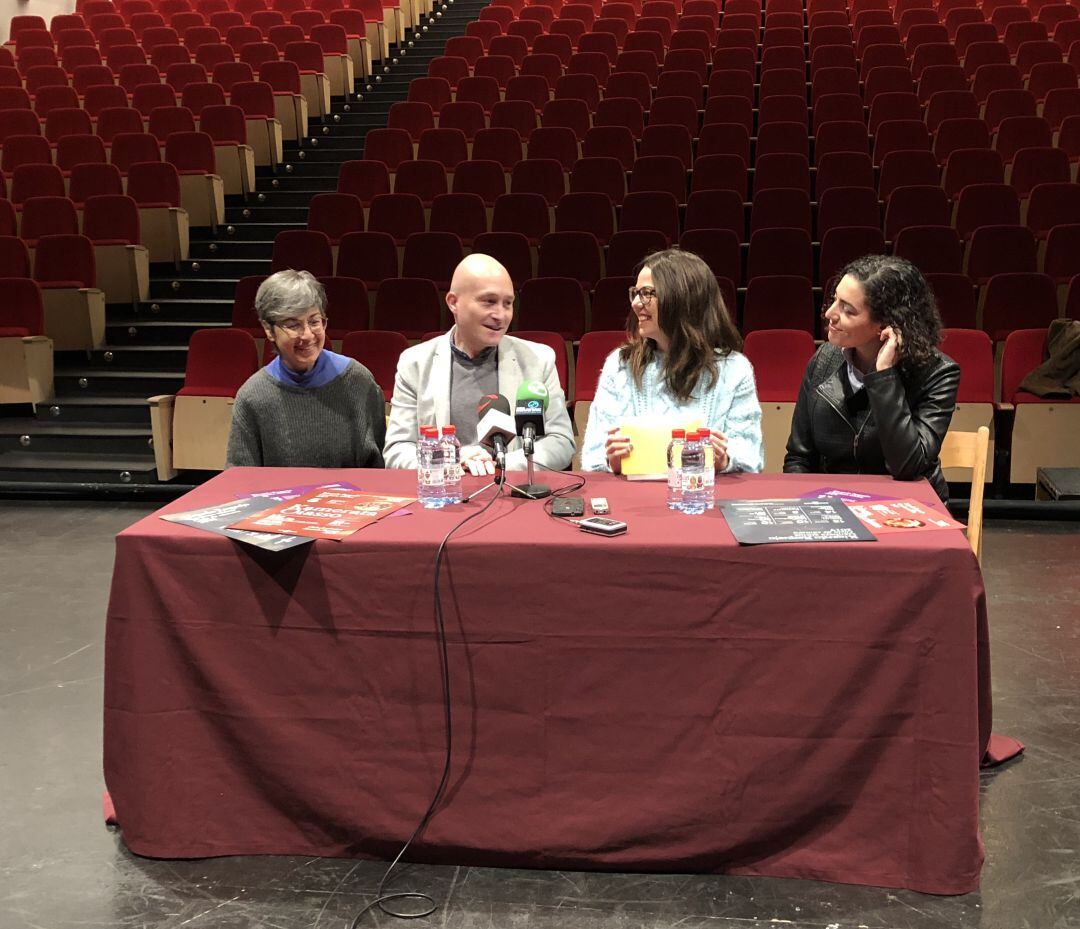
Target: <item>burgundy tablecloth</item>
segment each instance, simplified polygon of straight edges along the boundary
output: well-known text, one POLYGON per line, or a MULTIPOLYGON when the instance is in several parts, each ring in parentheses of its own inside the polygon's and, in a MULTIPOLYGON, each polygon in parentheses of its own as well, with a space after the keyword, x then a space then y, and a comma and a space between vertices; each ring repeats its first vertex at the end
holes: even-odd
MULTIPOLYGON (((426 860, 545 867, 718 872, 805 877, 956 894, 976 889, 983 855, 978 824, 978 765, 991 725, 985 597, 978 566, 960 530, 894 534, 876 543, 737 546, 719 512, 692 518, 665 510, 663 486, 595 476, 583 494, 606 496, 631 531, 621 538, 596 538, 551 520, 536 502, 501 500, 450 542, 442 587, 449 631, 455 742, 451 791, 415 851, 426 860)), ((136 853, 165 858, 264 853, 386 857, 411 832, 437 784, 443 757, 442 697, 432 604, 432 568, 437 542, 474 504, 383 520, 341 543, 323 540, 288 552, 268 553, 150 516, 119 535, 106 638, 104 767, 125 842, 136 853)), ((245 491, 344 478, 368 490, 411 492, 414 475, 402 472, 233 469, 165 508, 171 512, 226 501, 245 491)), ((730 498, 794 496, 837 478, 756 475, 721 478, 717 494, 730 498)), ((842 486, 935 501, 930 485, 852 476, 842 486)))

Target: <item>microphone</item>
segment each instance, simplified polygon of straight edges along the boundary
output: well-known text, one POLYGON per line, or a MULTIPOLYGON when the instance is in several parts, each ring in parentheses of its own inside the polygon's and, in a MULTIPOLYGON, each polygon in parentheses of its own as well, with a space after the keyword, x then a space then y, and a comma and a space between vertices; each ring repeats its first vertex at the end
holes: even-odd
POLYGON ((545 435, 544 414, 548 404, 548 391, 543 383, 536 381, 521 383, 516 393, 515 410, 515 422, 517 434, 523 437, 523 445, 526 456, 532 456, 534 447, 534 438, 545 435))
POLYGON ((521 435, 527 464, 527 483, 510 488, 513 495, 522 496, 532 499, 540 499, 551 495, 550 486, 534 483, 534 469, 533 458, 535 437, 545 435, 544 412, 548 403, 548 390, 541 381, 524 382, 518 388, 515 400, 515 423, 517 434, 521 435))
POLYGON ((512 442, 516 435, 515 421, 510 414, 510 403, 504 396, 496 394, 484 395, 478 406, 477 444, 493 450, 496 462, 500 468, 505 469, 507 443, 512 442))

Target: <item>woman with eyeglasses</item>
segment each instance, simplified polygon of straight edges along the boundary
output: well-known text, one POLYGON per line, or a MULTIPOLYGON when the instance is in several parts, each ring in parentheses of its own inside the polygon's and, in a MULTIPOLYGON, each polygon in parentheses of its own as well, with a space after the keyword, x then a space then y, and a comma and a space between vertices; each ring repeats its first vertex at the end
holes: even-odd
POLYGON ((958 365, 938 350, 941 324, 933 292, 919 270, 905 259, 872 254, 852 261, 840 273, 829 305, 823 314, 827 339, 808 364, 794 412, 783 471, 789 472, 888 474, 899 480, 928 479, 943 502, 949 497, 938 454, 955 409, 960 373, 958 365))
POLYGON ((589 415, 582 451, 581 469, 621 473, 622 462, 631 452, 629 439, 619 431, 621 422, 640 417, 668 422, 677 427, 694 418, 710 430, 716 471, 760 471, 763 466, 761 415, 751 364, 741 352, 742 339, 728 316, 715 276, 704 261, 692 252, 670 249, 646 256, 629 294, 631 311, 627 323, 627 341, 606 358, 589 415))
POLYGON ((383 467, 382 448, 385 436, 384 397, 369 370, 355 360, 326 349, 326 295, 323 287, 308 271, 282 270, 265 279, 256 293, 255 308, 267 338, 274 343, 278 357, 247 380, 236 395, 227 454, 227 466, 328 467, 383 467))

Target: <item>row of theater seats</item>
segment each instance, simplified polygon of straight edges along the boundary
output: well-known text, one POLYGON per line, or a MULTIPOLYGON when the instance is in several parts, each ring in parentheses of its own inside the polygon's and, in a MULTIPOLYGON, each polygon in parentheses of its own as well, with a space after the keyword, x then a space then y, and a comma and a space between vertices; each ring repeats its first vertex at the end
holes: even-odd
MULTIPOLYGON (((812 243, 819 242, 825 252, 830 233, 857 226, 883 249, 887 242, 912 259, 922 251, 923 234, 912 227, 934 226, 935 272, 968 273, 978 284, 999 268, 999 246, 987 244, 1004 236, 1023 266, 1007 270, 1043 271, 1060 280, 1080 272, 1072 226, 1080 215, 1080 186, 1070 181, 1037 184, 1023 201, 1011 185, 986 183, 964 185, 952 201, 940 184, 907 184, 893 189, 883 203, 872 185, 860 186, 858 175, 846 175, 847 184, 823 190, 815 203, 804 190, 785 186, 759 191, 750 205, 741 191, 718 187, 693 190, 682 207, 672 190, 627 190, 624 173, 616 160, 599 156, 577 159, 568 176, 554 159, 523 159, 510 168, 508 195, 506 171, 488 159, 460 162, 452 174, 432 159, 402 161, 392 180, 385 164, 369 160, 345 164, 339 177, 339 195, 313 200, 308 227, 326 232, 335 241, 348 232, 366 229, 388 233, 400 243, 411 233, 426 231, 454 232, 466 244, 487 231, 523 233, 534 245, 550 231, 589 231, 605 247, 617 230, 656 230, 672 242, 688 231, 723 229, 743 245, 758 231, 774 229, 797 230, 791 238, 791 267, 824 284, 837 266, 822 254, 814 276, 812 243), (975 235, 984 226, 1009 226, 1009 232, 975 235), (936 240, 947 238, 948 248, 941 253, 936 240), (1036 247, 1040 241, 1050 242, 1042 252, 1036 247)), ((703 156, 697 177, 717 166, 716 183, 746 176, 732 156, 703 156)), ((657 159, 642 157, 634 161, 630 187, 641 176, 657 177, 657 159)), ((897 164, 913 173, 920 164, 919 152, 901 154, 915 156, 897 164)), ((681 179, 681 169, 671 166, 673 180, 681 179)))
MULTIPOLYGON (((653 35, 662 57, 652 50, 619 51, 613 36, 606 43, 614 57, 601 51, 576 51, 564 35, 563 53, 534 51, 548 35, 540 35, 530 47, 521 36, 497 36, 489 45, 496 52, 484 52, 481 40, 473 36, 475 59, 448 55, 432 60, 428 76, 445 80, 454 91, 465 81, 467 90, 484 85, 467 81, 471 77, 489 77, 512 98, 543 103, 542 80, 551 91, 564 76, 591 75, 601 88, 632 89, 632 95, 644 94, 637 79, 617 78, 617 74, 640 73, 663 97, 682 90, 704 100, 706 90, 716 97, 731 88, 759 105, 772 96, 805 96, 806 86, 786 71, 805 71, 808 64, 814 76, 827 70, 856 71, 857 85, 842 73, 824 74, 811 82, 819 93, 862 93, 867 106, 880 92, 915 91, 925 104, 938 91, 971 90, 982 104, 994 90, 1027 87, 1040 101, 1061 83, 1068 86, 1070 68, 1075 72, 1075 62, 1065 60, 1059 46, 1049 40, 1023 43, 1014 59, 1003 42, 973 42, 962 62, 949 42, 939 44, 949 52, 937 54, 952 64, 924 64, 916 58, 910 65, 904 45, 872 45, 858 58, 850 42, 843 45, 822 45, 815 48, 808 63, 802 48, 785 45, 766 47, 758 60, 752 48, 723 46, 712 49, 703 30, 678 31, 672 37, 676 41, 694 38, 695 45, 711 48, 711 61, 706 49, 680 47, 665 52, 659 33, 632 33, 628 39, 653 35), (710 83, 708 72, 757 72, 759 64, 762 80, 757 88, 748 88, 732 73, 710 83), (696 73, 702 80, 696 87, 685 77, 671 75, 683 72, 696 73)), ((445 86, 433 83, 421 85, 419 93, 437 108, 446 101, 445 86)), ((920 52, 937 47, 929 44, 919 47, 920 52)), ((1080 56, 1080 47, 1069 55, 1080 56)), ((717 39, 732 34, 720 32, 717 39)))
MULTIPOLYGON (((1046 338, 1046 329, 1024 329, 1010 334, 1003 352, 1000 401, 995 400, 993 346, 985 333, 962 329, 945 330, 942 349, 961 365, 961 380, 952 428, 969 431, 984 425, 994 426, 996 412, 1003 423, 1015 406, 1011 424, 1011 481, 1033 482, 1035 462, 1078 444, 1078 436, 1058 436, 1045 429, 1050 415, 1080 410, 1080 404, 1048 404, 1019 388, 1024 376, 1042 361, 1046 338)), ((234 329, 196 331, 190 343, 184 388, 176 395, 151 398, 157 432, 169 441, 160 441, 159 468, 172 475, 180 467, 222 467, 232 398, 242 383, 256 371, 259 363, 256 343, 249 331, 234 329), (170 454, 186 443, 177 440, 177 431, 191 427, 182 421, 185 415, 191 424, 216 422, 216 442, 204 443, 199 450, 186 449, 179 461, 170 454)), ((768 471, 780 471, 793 408, 807 362, 815 350, 813 339, 805 332, 772 328, 748 334, 744 350, 753 365, 762 408, 768 471)), ((553 346, 556 352, 558 371, 580 440, 605 356, 624 340, 623 332, 607 331, 586 333, 572 355, 557 333, 520 331, 519 336, 553 346)), ((398 332, 370 330, 342 333, 337 349, 368 367, 390 402, 398 357, 409 342, 398 332)), ((264 347, 263 364, 273 356, 264 347)))
MULTIPOLYGON (((104 302, 132 304, 148 298, 150 250, 142 244, 140 207, 132 197, 122 194, 90 196, 81 206, 81 219, 72 200, 62 196, 30 197, 21 213, 21 236, 15 233, 15 214, 8 202, 0 199, 0 277, 32 277, 44 287, 71 287, 75 281, 80 289, 97 292, 104 302)), ((173 208, 159 203, 150 207, 151 223, 168 217, 173 208)), ((94 348, 102 344, 96 339, 88 344, 63 346, 73 348, 94 348)))
MULTIPOLYGON (((460 129, 471 144, 482 129, 515 129, 522 142, 531 142, 537 127, 563 126, 579 131, 581 140, 595 126, 626 126, 638 146, 648 143, 649 127, 682 125, 696 142, 695 154, 707 154, 722 141, 715 125, 742 125, 749 137, 735 149, 751 167, 758 156, 785 150, 777 123, 799 125, 807 132, 799 147, 804 154, 813 140, 814 163, 832 150, 871 152, 878 167, 901 139, 895 129, 878 141, 879 126, 897 120, 925 122, 923 133, 911 128, 918 147, 933 150, 941 166, 964 139, 953 124, 940 138, 937 131, 947 120, 969 119, 968 131, 977 133, 975 147, 994 148, 1010 164, 1024 141, 1017 130, 1025 124, 1005 120, 1022 117, 1034 120, 1041 109, 1043 121, 1026 123, 1036 133, 1030 141, 1067 149, 1075 144, 1076 86, 1053 87, 1041 101, 1027 88, 1005 88, 992 91, 982 105, 972 90, 937 91, 924 107, 914 91, 885 90, 868 103, 855 91, 859 86, 855 69, 828 67, 810 87, 815 102, 809 109, 796 93, 770 93, 755 104, 754 95, 781 79, 790 91, 802 85, 796 68, 764 72, 762 85, 754 85, 750 73, 741 70, 713 71, 708 83, 693 93, 678 84, 691 72, 666 72, 659 77, 655 96, 646 76, 636 72, 618 72, 601 88, 592 74, 567 74, 556 80, 553 99, 544 84, 514 83, 504 92, 492 76, 464 76, 454 90, 444 78, 419 78, 410 85, 412 100, 393 106, 387 128, 405 130, 415 145, 425 130, 438 127, 460 129), (823 126, 832 122, 863 123, 868 132, 854 134, 855 147, 839 147, 840 139, 816 140, 823 126), (696 97, 713 88, 704 112, 696 97), (973 123, 983 121, 981 131, 973 123)), ((387 146, 391 159, 400 150, 387 146)))
MULTIPOLYGON (((853 24, 855 28, 882 24, 897 25, 904 37, 916 26, 928 23, 945 23, 951 36, 965 23, 991 21, 1002 33, 1011 22, 1040 22, 1052 32, 1061 22, 1076 18, 1061 0, 1038 0, 1025 4, 1020 0, 943 0, 939 3, 928 0, 821 0, 807 3, 802 0, 775 0, 763 4, 752 0, 709 0, 678 2, 670 0, 631 0, 624 2, 541 0, 527 5, 523 0, 500 0, 491 11, 481 13, 479 21, 490 20, 499 23, 506 32, 513 19, 538 22, 547 31, 556 32, 560 20, 578 20, 587 29, 602 24, 604 29, 623 37, 641 16, 667 20, 672 31, 688 21, 680 17, 709 17, 713 31, 726 20, 728 28, 756 29, 761 27, 763 11, 765 25, 813 28, 817 25, 853 24), (624 19, 625 27, 618 27, 617 19, 624 19), (978 9, 979 16, 971 15, 971 8, 978 9)), ((703 20, 697 19, 693 28, 711 28, 703 20)))
MULTIPOLYGON (((223 194, 246 196, 255 189, 255 150, 247 144, 247 120, 244 112, 236 106, 208 106, 201 111, 198 129, 191 111, 183 107, 169 106, 152 109, 147 133, 141 115, 133 108, 104 109, 95 126, 84 109, 54 109, 45 120, 45 136, 28 131, 40 124, 32 110, 0 109, 0 170, 14 175, 12 189, 18 193, 17 172, 27 165, 44 166, 60 174, 85 164, 112 164, 125 174, 134 163, 164 160, 185 175, 216 175, 223 194)), ((190 204, 199 220, 195 225, 215 225, 222 217, 199 197, 190 204)))
MULTIPOLYGON (((140 266, 150 262, 178 262, 187 258, 189 250, 189 214, 182 205, 185 177, 189 192, 189 202, 202 190, 215 191, 214 176, 196 172, 183 177, 171 163, 141 162, 132 164, 126 178, 111 164, 79 164, 64 178, 57 167, 50 165, 24 165, 17 168, 10 190, 0 174, 0 236, 20 236, 31 249, 41 236, 84 233, 96 240, 121 240, 130 246, 142 246, 147 255, 139 260, 140 266), (87 204, 92 202, 91 217, 87 226, 87 204)), ((145 298, 145 287, 133 291, 106 274, 108 302, 126 303, 145 298)), ((146 277, 140 267, 139 278, 146 277)))
MULTIPOLYGON (((679 30, 702 30, 713 41, 718 29, 756 31, 763 27, 805 29, 809 39, 819 28, 850 27, 856 40, 866 27, 895 26, 910 53, 920 44, 935 44, 943 34, 962 50, 971 42, 1002 38, 1014 53, 1022 42, 1051 38, 1067 53, 1080 33, 1073 23, 1076 17, 1060 2, 1021 6, 1018 2, 994 9, 976 6, 971 0, 936 5, 925 0, 913 7, 902 4, 875 3, 869 8, 832 2, 811 6, 806 16, 801 4, 767 5, 762 19, 762 7, 752 1, 724 5, 722 18, 719 3, 681 4, 649 0, 648 5, 616 2, 597 5, 590 11, 585 4, 564 4, 558 9, 539 4, 532 8, 509 5, 493 5, 465 30, 467 36, 481 39, 488 51, 490 41, 500 35, 520 36, 531 46, 542 33, 567 38, 578 48, 585 33, 613 35, 618 49, 624 48, 630 32, 653 31, 661 34, 668 49, 684 44, 672 38, 679 30), (968 27, 986 22, 995 27, 994 33, 968 27), (946 32, 918 29, 927 25, 945 25, 946 32)), ((560 40, 543 40, 539 50, 562 54, 566 46, 560 40)), ((861 45, 881 44, 880 37, 893 38, 891 33, 869 32, 861 45)), ((585 50, 609 51, 607 39, 589 39, 585 50)), ((811 45, 826 45, 836 33, 820 32, 811 45)), ((496 43, 496 49, 514 50, 515 43, 496 43)))
MULTIPOLYGON (((376 0, 315 0, 310 7, 286 3, 287 8, 271 10, 264 4, 257 8, 234 9, 218 0, 199 10, 188 9, 171 11, 149 2, 136 12, 114 7, 112 11, 54 16, 47 28, 41 16, 14 16, 7 48, 33 64, 63 64, 70 69, 82 64, 99 64, 103 59, 116 69, 137 59, 120 54, 114 63, 109 57, 117 49, 137 45, 150 54, 162 50, 154 62, 163 72, 168 64, 190 61, 200 48, 228 44, 237 55, 245 44, 272 42, 281 53, 288 42, 316 41, 330 55, 349 54, 357 74, 368 76, 371 72, 373 46, 375 59, 382 59, 389 42, 398 40, 403 14, 412 13, 397 4, 385 5, 376 0), (98 62, 85 52, 72 50, 94 48, 102 54, 98 62), (53 61, 41 49, 57 54, 53 61)), ((206 55, 214 63, 222 59, 206 55)))
MULTIPOLYGON (((333 238, 367 227, 392 234, 397 240, 418 231, 454 231, 466 243, 486 231, 506 231, 507 221, 534 240, 553 229, 578 229, 580 206, 596 195, 608 198, 610 208, 585 217, 583 231, 590 231, 605 245, 617 228, 637 229, 638 202, 654 205, 649 223, 675 240, 680 229, 719 228, 730 230, 742 244, 758 229, 800 228, 812 242, 822 242, 833 228, 856 226, 878 228, 889 243, 911 226, 952 226, 960 242, 967 242, 981 225, 1024 225, 1036 240, 1046 240, 1055 227, 1070 225, 1080 214, 1080 185, 1067 180, 1034 184, 1023 198, 1014 186, 990 182, 963 185, 952 199, 939 183, 905 184, 889 191, 884 201, 871 184, 860 184, 858 174, 843 174, 844 183, 822 190, 813 202, 806 191, 793 187, 771 187, 746 200, 744 168, 729 155, 699 157, 696 178, 712 178, 717 185, 692 190, 682 203, 671 189, 658 190, 665 172, 673 183, 682 183, 682 170, 667 160, 640 157, 634 162, 628 186, 623 168, 612 157, 588 156, 575 161, 568 175, 554 159, 528 158, 515 162, 508 172, 488 158, 460 162, 452 173, 432 158, 403 161, 392 176, 382 161, 346 162, 339 177, 338 196, 313 201, 308 227, 326 232, 333 238), (495 207, 508 188, 513 195, 528 195, 535 206, 523 215, 495 207), (555 214, 546 217, 537 197, 555 214), (465 211, 455 214, 450 203, 465 211)), ((894 163, 913 180, 924 164, 918 153, 899 152, 909 157, 894 163)), ((1068 268, 1068 262, 1051 258, 1052 268, 1068 268)), ((1071 276, 1065 271, 1054 271, 1054 277, 1071 276)), ((933 163, 922 181, 933 177, 933 163)))
MULTIPOLYGON (((12 136, 44 136, 58 159, 65 157, 62 144, 67 136, 78 136, 92 147, 84 155, 80 149, 70 150, 68 156, 103 160, 105 155, 95 150, 87 136, 96 135, 109 147, 118 134, 150 131, 163 143, 170 132, 204 130, 220 146, 252 145, 256 164, 273 166, 281 161, 282 126, 276 115, 280 108, 290 128, 289 138, 294 138, 307 122, 294 116, 303 98, 299 95, 300 73, 293 63, 280 62, 286 79, 281 93, 268 81, 255 81, 249 65, 237 63, 239 71, 229 76, 218 74, 223 65, 214 71, 217 82, 210 81, 200 65, 183 66, 197 71, 179 88, 170 83, 148 82, 148 74, 121 74, 121 84, 106 83, 107 67, 100 83, 80 87, 59 83, 40 86, 33 93, 8 81, 0 68, 0 143, 12 136)), ((170 77, 179 85, 181 79, 173 73, 170 77)), ((144 66, 126 66, 137 71, 144 66)), ((229 193, 245 192, 238 188, 229 193)))
MULTIPOLYGON (((43 324, 32 333, 46 336, 56 350, 89 350, 102 347, 105 341, 106 297, 98 282, 104 279, 114 284, 114 289, 137 290, 148 287, 144 248, 128 244, 127 240, 92 239, 80 234, 44 235, 33 242, 32 252, 20 238, 0 235, 0 273, 5 285, 12 280, 28 280, 40 294, 43 324)), ((4 289, 3 303, 13 305, 25 298, 23 294, 13 296, 4 289)), ((35 312, 31 306, 26 312, 35 312)))
MULTIPOLYGON (((313 114, 323 117, 327 114, 331 95, 341 96, 351 91, 355 70, 347 46, 347 35, 341 26, 327 25, 340 42, 331 42, 329 35, 322 44, 312 41, 289 41, 282 52, 271 42, 243 46, 241 58, 226 42, 204 45, 195 50, 195 60, 191 62, 188 50, 182 46, 159 46, 149 53, 137 45, 119 47, 107 59, 120 66, 115 72, 109 64, 81 64, 72 66, 70 73, 61 64, 25 66, 30 49, 22 56, 23 66, 0 67, 0 84, 7 87, 20 88, 35 96, 46 88, 69 86, 88 99, 94 88, 116 85, 133 95, 139 87, 163 83, 174 91, 174 100, 190 83, 218 83, 227 91, 236 83, 253 81, 257 75, 283 97, 281 103, 293 105, 284 95, 301 95, 313 114)), ((100 52, 92 50, 78 57, 100 57, 100 52)), ((103 92, 94 91, 99 98, 103 92)))
MULTIPOLYGON (((366 19, 366 36, 374 49, 376 58, 383 57, 390 43, 401 42, 407 28, 419 28, 422 18, 434 10, 431 2, 402 2, 398 0, 277 0, 119 0, 115 4, 109 0, 78 0, 75 13, 83 16, 86 27, 95 17, 118 16, 120 21, 94 20, 105 27, 159 27, 155 19, 146 18, 146 14, 160 15, 176 31, 204 24, 223 32, 238 25, 249 24, 266 31, 274 26, 287 23, 301 26, 306 30, 327 22, 351 27, 357 24, 355 18, 339 16, 342 10, 361 13, 366 19), (201 24, 195 15, 202 16, 201 24)), ((365 37, 365 30, 359 29, 358 36, 365 37)))
MULTIPOLYGON (((272 269, 299 268, 338 282, 347 328, 395 329, 414 339, 446 322, 443 298, 454 268, 466 252, 460 239, 450 232, 422 232, 409 235, 400 249, 386 232, 349 232, 335 242, 322 231, 281 232, 275 242, 272 269)), ((629 311, 627 295, 637 264, 647 255, 671 244, 661 233, 646 230, 616 232, 604 253, 590 233, 556 232, 543 236, 535 250, 523 234, 515 232, 482 233, 473 240, 471 250, 494 256, 508 268, 518 290, 518 324, 530 330, 556 330, 564 339, 577 340, 587 331, 623 328, 629 311)), ((1061 314, 1080 320, 1080 273, 1059 282, 1048 275, 1034 272, 1004 272, 991 275, 980 289, 964 274, 926 272, 947 327, 982 328, 997 342, 1014 329, 1046 325, 1061 314)), ((707 229, 683 233, 678 246, 702 256, 717 275, 730 314, 742 332, 781 327, 818 333, 821 299, 807 277, 792 273, 784 264, 785 251, 778 247, 775 270, 750 277, 744 290, 739 287, 740 250, 730 231, 707 229)), ((252 326, 254 292, 260 278, 245 278, 238 289, 234 325, 252 326)), ((844 260, 867 252, 866 231, 855 229, 844 260)))
MULTIPOLYGON (((744 331, 779 325, 815 332, 816 312, 811 278, 815 254, 807 229, 756 228, 744 253, 735 230, 720 227, 723 215, 732 215, 741 223, 741 201, 729 204, 711 192, 693 195, 681 236, 676 225, 655 228, 666 195, 630 194, 624 203, 622 227, 613 232, 611 204, 599 193, 566 194, 559 202, 552 225, 544 198, 534 193, 504 194, 496 199, 490 233, 487 229, 486 210, 479 194, 438 194, 427 212, 414 194, 384 194, 374 197, 364 232, 361 200, 352 194, 326 194, 313 199, 308 232, 281 232, 275 251, 275 264, 359 278, 372 290, 394 277, 429 278, 445 291, 455 265, 467 249, 493 255, 507 267, 527 303, 545 278, 571 279, 593 294, 590 324, 584 298, 560 282, 560 327, 574 338, 587 328, 606 328, 613 314, 622 319, 624 286, 609 281, 631 275, 643 256, 674 244, 701 255, 715 272, 744 331), (425 231, 424 213, 429 212, 429 231, 425 231), (603 234, 596 234, 602 220, 607 223, 603 234), (736 291, 747 288, 740 302, 736 291)), ((966 255, 958 232, 946 225, 902 227, 897 233, 892 252, 915 262, 932 280, 946 324, 964 327, 982 326, 998 340, 1011 329, 1045 324, 1062 313, 1080 319, 1080 223, 1052 226, 1040 251, 1030 230, 1011 225, 972 228, 966 255)), ((844 263, 865 252, 888 250, 877 223, 829 227, 816 252, 822 287, 827 285, 844 263)), ((785 199, 761 194, 752 210, 777 209, 778 222, 790 227, 791 215, 778 212, 785 199)), ((857 206, 859 190, 835 189, 821 202, 826 206, 834 196, 857 206)), ((917 190, 894 199, 898 205, 918 206, 917 190)), ((1080 195, 1080 188, 1070 183, 1061 202, 1072 203, 1066 194, 1080 195)), ((872 191, 867 191, 870 211, 878 209, 872 191)))
MULTIPOLYGON (((327 10, 249 12, 262 26, 251 25, 239 11, 223 11, 222 25, 233 19, 223 35, 217 26, 194 23, 207 15, 196 11, 168 14, 188 17, 182 41, 176 28, 144 22, 142 29, 129 28, 118 11, 55 17, 50 32, 39 17, 16 17, 12 41, 0 53, 0 145, 7 136, 44 134, 58 160, 105 160, 99 145, 85 137, 97 133, 108 146, 118 133, 149 131, 163 141, 170 133, 201 129, 211 135, 217 146, 227 193, 247 194, 254 186, 254 164, 276 166, 282 159, 282 139, 300 139, 307 133, 308 111, 321 119, 329 113, 331 96, 351 92, 357 71, 366 76, 372 72, 363 11, 345 8, 343 1, 322 4, 327 10), (4 112, 31 110, 43 125, 31 126, 26 115, 4 112), (303 25, 275 21, 293 13, 303 25), (314 22, 332 15, 346 23, 314 22), (228 102, 243 112, 221 110, 228 102), (79 143, 67 141, 69 135, 80 135, 79 143)), ((385 9, 375 0, 379 21, 370 25, 380 36, 384 31, 383 14, 397 16, 397 7, 385 9)), ((165 14, 147 11, 127 15, 157 17, 165 14)))

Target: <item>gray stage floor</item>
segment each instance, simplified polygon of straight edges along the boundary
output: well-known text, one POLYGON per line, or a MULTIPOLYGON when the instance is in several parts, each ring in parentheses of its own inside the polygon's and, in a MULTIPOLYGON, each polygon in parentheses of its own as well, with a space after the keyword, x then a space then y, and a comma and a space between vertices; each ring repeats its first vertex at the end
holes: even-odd
MULTIPOLYGON (((982 776, 982 816, 987 855, 981 893, 945 898, 881 889, 788 880, 695 876, 513 871, 463 867, 415 867, 401 884, 417 885, 447 902, 432 918, 408 923, 369 914, 363 926, 439 926, 475 929, 658 929, 662 927, 736 929, 776 925, 830 929, 920 929, 933 926, 1002 929, 1080 927, 1080 523, 990 522, 986 535, 984 564, 990 605, 996 730, 1018 737, 1029 745, 1025 758, 982 776)), ((101 733, 103 634, 115 534, 153 508, 126 504, 36 504, 1 502, 0 599, 0 929, 101 929, 105 927, 165 927, 172 929, 339 929, 371 898, 383 864, 324 859, 267 857, 164 862, 136 858, 102 821, 101 733)))

